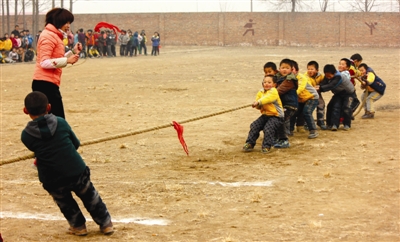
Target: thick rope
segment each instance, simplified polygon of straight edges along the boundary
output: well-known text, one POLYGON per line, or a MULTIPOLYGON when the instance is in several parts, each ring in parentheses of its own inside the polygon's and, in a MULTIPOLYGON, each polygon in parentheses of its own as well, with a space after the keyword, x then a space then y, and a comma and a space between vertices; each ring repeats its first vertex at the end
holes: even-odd
MULTIPOLYGON (((120 134, 102 138, 95 139, 87 141, 83 141, 80 146, 84 146, 103 142, 107 141, 135 135, 144 133, 156 130, 163 129, 174 125, 171 123, 167 124, 166 124, 136 131, 128 132, 120 134)), ((249 105, 245 105, 238 107, 222 111, 215 113, 205 115, 189 119, 178 122, 178 123, 182 124, 191 122, 219 115, 226 113, 235 111, 246 108, 251 106, 251 104, 249 105)), ((35 157, 33 153, 30 154, 18 157, 2 160, 1 161, 0 166, 28 159, 33 158, 35 157)))

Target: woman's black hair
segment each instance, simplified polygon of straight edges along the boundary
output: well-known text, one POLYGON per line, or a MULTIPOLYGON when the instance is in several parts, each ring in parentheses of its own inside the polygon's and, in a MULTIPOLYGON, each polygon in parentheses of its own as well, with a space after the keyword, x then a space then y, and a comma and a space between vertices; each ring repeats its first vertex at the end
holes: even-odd
POLYGON ((46 14, 46 16, 45 25, 50 24, 54 25, 58 30, 60 28, 68 22, 71 23, 74 21, 74 17, 72 13, 66 9, 62 8, 55 8, 51 10, 46 14))

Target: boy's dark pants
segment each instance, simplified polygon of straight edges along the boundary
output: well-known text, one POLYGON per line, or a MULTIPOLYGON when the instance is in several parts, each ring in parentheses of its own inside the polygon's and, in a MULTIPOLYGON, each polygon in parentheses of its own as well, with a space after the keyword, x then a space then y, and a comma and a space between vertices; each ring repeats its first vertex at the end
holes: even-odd
POLYGON ((78 205, 72 196, 71 192, 73 191, 82 201, 85 207, 95 222, 102 227, 106 226, 111 220, 110 214, 97 191, 90 180, 90 170, 87 166, 85 170, 75 181, 71 181, 66 185, 56 187, 52 184, 47 185, 43 184, 44 189, 51 195, 71 227, 78 227, 83 225, 86 221, 78 205))
POLYGON ((319 101, 316 99, 313 99, 309 100, 304 103, 299 103, 298 105, 298 109, 296 113, 291 119, 290 126, 290 130, 293 131, 296 123, 296 116, 297 118, 297 126, 304 126, 304 123, 307 123, 308 129, 311 130, 316 130, 316 127, 312 114, 317 106, 319 101))
POLYGON ((351 127, 351 120, 353 111, 352 110, 352 105, 354 98, 353 99, 353 94, 348 94, 346 95, 334 95, 330 101, 327 107, 327 125, 330 126, 336 125, 334 126, 339 127, 340 123, 340 118, 343 114, 344 121, 343 119, 343 125, 347 125, 347 126, 351 127))
POLYGON ((262 147, 265 148, 265 147, 269 148, 273 145, 275 134, 279 126, 282 126, 283 120, 283 119, 278 117, 272 116, 262 115, 250 125, 250 129, 246 143, 250 143, 254 146, 256 144, 256 140, 259 138, 261 129, 264 133, 264 138, 262 143, 262 147))
POLYGON ((288 134, 290 134, 290 121, 297 111, 297 107, 296 109, 291 107, 284 107, 284 122, 278 128, 277 134, 277 138, 280 140, 288 140, 288 134))
POLYGON ((324 117, 325 119, 325 102, 320 91, 317 93, 319 94, 319 98, 317 108, 317 125, 321 125, 325 124, 324 117))

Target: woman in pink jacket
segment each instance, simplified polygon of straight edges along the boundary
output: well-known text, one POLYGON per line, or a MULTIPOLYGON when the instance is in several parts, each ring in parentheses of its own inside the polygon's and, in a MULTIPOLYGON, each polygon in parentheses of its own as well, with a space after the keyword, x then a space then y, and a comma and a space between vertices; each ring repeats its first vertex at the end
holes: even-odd
POLYGON ((64 111, 61 94, 59 90, 61 76, 62 72, 61 68, 65 67, 69 64, 73 64, 77 62, 79 58, 79 53, 82 48, 81 44, 77 43, 72 50, 65 53, 65 48, 62 40, 67 37, 67 33, 70 29, 70 25, 74 20, 73 14, 68 10, 61 8, 55 8, 46 13, 46 19, 45 28, 40 35, 37 45, 37 54, 35 70, 33 75, 32 90, 35 91, 40 91, 46 95, 51 105, 51 113, 65 119, 64 111))

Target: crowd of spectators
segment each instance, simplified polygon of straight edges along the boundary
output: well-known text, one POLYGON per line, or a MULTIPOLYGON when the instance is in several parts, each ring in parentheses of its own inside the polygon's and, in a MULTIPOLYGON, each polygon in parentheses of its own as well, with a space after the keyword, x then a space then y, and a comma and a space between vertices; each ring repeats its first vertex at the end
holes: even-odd
MULTIPOLYGON (((87 58, 117 57, 117 50, 120 56, 125 57, 134 57, 140 55, 148 56, 147 44, 150 42, 152 47, 150 55, 155 56, 159 55, 160 51, 160 35, 156 31, 149 40, 144 29, 140 33, 136 31, 122 29, 119 34, 113 30, 107 29, 97 32, 90 29, 85 31, 81 28, 74 33, 68 30, 67 36, 63 39, 66 51, 70 50, 76 43, 80 42, 83 46, 83 50, 80 55, 80 58, 87 58)), ((15 28, 10 34, 6 33, 3 38, 0 38, 0 64, 5 63, 32 62, 36 56, 34 43, 36 44, 41 32, 40 30, 36 35, 36 42, 33 37, 27 29, 19 30, 19 26, 15 24, 15 28)))

